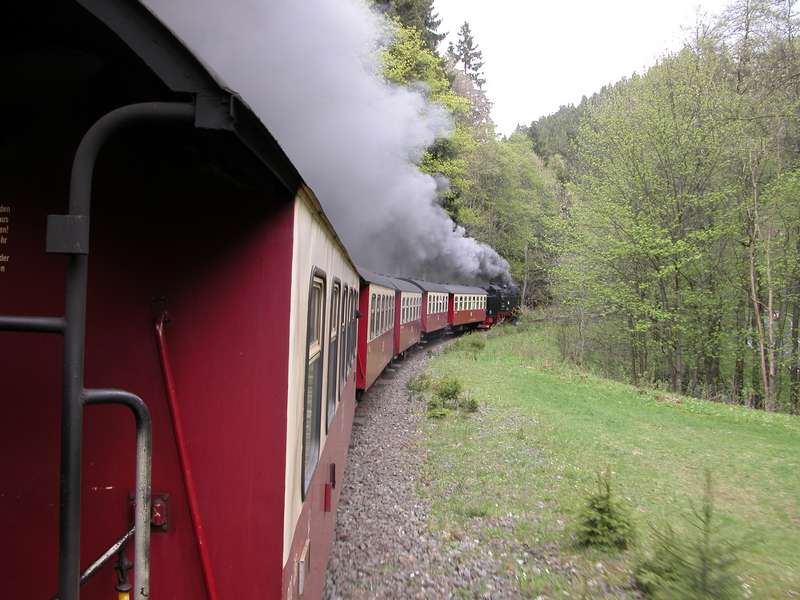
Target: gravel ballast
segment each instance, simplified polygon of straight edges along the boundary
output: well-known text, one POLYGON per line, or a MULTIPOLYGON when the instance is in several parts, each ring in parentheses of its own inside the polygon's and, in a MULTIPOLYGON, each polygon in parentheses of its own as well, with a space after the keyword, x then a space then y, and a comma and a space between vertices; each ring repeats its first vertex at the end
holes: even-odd
POLYGON ((325 598, 329 600, 371 598, 440 598, 461 597, 469 590, 469 596, 492 598, 514 598, 510 583, 495 575, 499 562, 490 548, 480 548, 467 531, 463 540, 455 544, 429 534, 427 523, 431 504, 416 492, 425 452, 418 445, 425 406, 418 400, 412 400, 406 388, 407 382, 423 370, 430 355, 440 350, 449 341, 440 341, 413 351, 390 371, 366 394, 357 408, 347 468, 338 512, 335 538, 328 565, 325 598))
MULTIPOLYGON (((542 543, 531 546, 512 534, 521 516, 512 514, 469 519, 459 527, 445 532, 429 527, 431 500, 418 492, 426 487, 421 480, 426 453, 422 437, 426 409, 425 400, 408 392, 406 383, 424 370, 430 358, 453 340, 446 338, 411 351, 405 359, 389 369, 364 397, 356 409, 352 438, 337 517, 335 537, 328 564, 324 596, 325 600, 342 600, 376 598, 469 598, 499 600, 522 598, 549 600, 555 596, 541 594, 530 578, 546 579, 557 574, 566 585, 556 597, 621 598, 640 598, 639 594, 627 585, 610 584, 604 562, 577 564, 573 556, 554 544, 542 543), (484 536, 487 527, 492 533, 484 536)), ((526 514, 527 523, 538 518, 538 514, 526 514)))

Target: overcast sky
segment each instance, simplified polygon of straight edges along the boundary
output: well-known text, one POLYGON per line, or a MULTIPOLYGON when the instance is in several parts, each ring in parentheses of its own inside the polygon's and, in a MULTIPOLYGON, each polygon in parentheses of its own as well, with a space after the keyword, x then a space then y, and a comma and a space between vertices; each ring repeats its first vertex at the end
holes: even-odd
POLYGON ((582 96, 598 91, 604 84, 613 82, 635 71, 641 72, 666 51, 679 48, 695 21, 698 9, 709 15, 718 14, 729 0, 435 0, 435 8, 443 20, 440 31, 450 33, 453 39, 462 22, 469 21, 476 40, 483 51, 489 98, 494 102, 493 117, 501 133, 510 134, 518 123, 527 124, 541 116, 555 112, 560 105, 579 102, 582 96))

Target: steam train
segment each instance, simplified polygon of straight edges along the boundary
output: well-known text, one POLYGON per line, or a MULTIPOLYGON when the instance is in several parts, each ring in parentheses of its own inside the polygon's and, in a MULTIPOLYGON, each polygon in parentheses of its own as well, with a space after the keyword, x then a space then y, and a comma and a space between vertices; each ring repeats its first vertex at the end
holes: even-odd
POLYGON ((84 600, 111 598, 209 599, 320 598, 358 390, 367 390, 390 361, 425 338, 448 329, 488 327, 514 313, 500 288, 486 289, 395 278, 357 268, 315 196, 268 130, 239 96, 225 87, 155 16, 135 0, 80 0, 50 4, 45 10, 25 2, 9 7, 1 28, 2 64, 15 92, 4 94, 0 212, 0 395, 4 416, 0 423, 0 525, 5 543, 0 551, 6 598, 84 600))

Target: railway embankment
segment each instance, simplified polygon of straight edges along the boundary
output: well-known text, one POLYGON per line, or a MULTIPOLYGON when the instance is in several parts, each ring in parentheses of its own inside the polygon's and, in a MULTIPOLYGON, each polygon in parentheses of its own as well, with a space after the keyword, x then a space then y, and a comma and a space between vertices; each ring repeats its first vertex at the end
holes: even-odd
POLYGON ((734 595, 720 597, 767 598, 800 598, 800 565, 796 549, 800 544, 800 468, 800 419, 676 396, 655 390, 637 388, 592 375, 560 362, 546 323, 490 331, 484 344, 474 344, 467 338, 414 353, 364 399, 359 407, 328 576, 327 598, 645 598, 635 581, 638 567, 659 548, 656 532, 672 526, 689 559, 697 547, 692 520, 693 509, 702 506, 706 474, 711 474, 715 519, 713 548, 730 548, 736 556, 732 566, 721 567, 734 577, 734 595), (636 537, 627 549, 583 548, 576 543, 580 516, 601 472, 608 472, 618 501, 628 508, 636 537), (430 411, 431 394, 409 394, 407 382, 424 372, 432 382, 457 379, 479 410, 430 411))
MULTIPOLYGON (((674 395, 655 388, 639 388, 593 375, 561 361, 551 326, 544 322, 490 331, 483 350, 463 338, 459 346, 433 359, 426 370, 432 381, 455 378, 479 405, 478 412, 469 416, 456 413, 423 423, 424 458, 420 491, 430 502, 428 532, 448 545, 461 544, 464 539, 478 540, 477 550, 502 556, 498 572, 515 585, 516 598, 620 598, 641 596, 640 586, 660 576, 653 598, 800 598, 800 461, 800 418, 674 395), (579 543, 589 497, 597 492, 600 473, 608 474, 616 504, 626 507, 635 535, 626 548, 582 547, 579 543), (713 519, 706 528, 704 502, 710 497, 713 519)), ((484 582, 474 581, 465 595, 481 597, 484 582)))
POLYGON ((457 544, 453 544, 449 533, 431 531, 430 524, 432 503, 430 498, 420 493, 427 457, 425 442, 426 403, 406 390, 408 382, 427 368, 429 360, 440 353, 453 340, 444 339, 414 351, 381 379, 365 396, 357 409, 349 457, 337 519, 336 535, 329 563, 325 597, 332 600, 378 598, 451 598, 474 588, 477 581, 487 598, 516 598, 514 584, 498 573, 499 557, 484 549, 480 541, 465 534, 457 544))

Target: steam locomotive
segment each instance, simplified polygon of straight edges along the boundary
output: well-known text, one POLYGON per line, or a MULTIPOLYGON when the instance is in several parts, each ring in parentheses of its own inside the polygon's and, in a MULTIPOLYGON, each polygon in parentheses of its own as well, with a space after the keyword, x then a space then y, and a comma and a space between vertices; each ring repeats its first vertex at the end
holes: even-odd
POLYGON ((119 598, 289 599, 321 597, 358 389, 367 390, 389 362, 425 337, 447 329, 485 328, 514 315, 515 297, 507 290, 405 280, 357 268, 315 196, 268 130, 241 98, 224 86, 156 17, 135 0, 78 0, 56 3, 44 10, 18 2, 2 22, 2 64, 15 92, 4 95, 0 213, 0 395, 5 413, 0 425, 0 524, 5 538, 0 558, 6 572, 4 597, 101 600, 116 592, 119 598))

